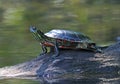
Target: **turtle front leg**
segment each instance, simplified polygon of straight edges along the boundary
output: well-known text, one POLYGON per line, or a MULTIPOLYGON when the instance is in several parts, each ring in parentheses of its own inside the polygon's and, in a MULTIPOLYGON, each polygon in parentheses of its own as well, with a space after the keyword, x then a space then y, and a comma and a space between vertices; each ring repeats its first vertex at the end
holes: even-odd
POLYGON ((57 41, 56 39, 54 45, 54 49, 55 55, 54 53, 53 57, 57 57, 59 54, 59 50, 57 41))
POLYGON ((44 45, 40 45, 42 46, 42 53, 40 53, 40 56, 46 54, 47 53, 47 49, 44 45))

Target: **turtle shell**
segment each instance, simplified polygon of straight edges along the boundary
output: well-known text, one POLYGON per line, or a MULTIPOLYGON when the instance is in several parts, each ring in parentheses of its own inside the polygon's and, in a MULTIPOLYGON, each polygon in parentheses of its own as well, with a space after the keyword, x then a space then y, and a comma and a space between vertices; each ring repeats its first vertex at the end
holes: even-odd
POLYGON ((89 37, 80 32, 76 32, 68 30, 65 30, 55 29, 53 30, 52 30, 47 33, 45 33, 46 36, 51 38, 64 40, 72 42, 80 42, 93 43, 89 37))

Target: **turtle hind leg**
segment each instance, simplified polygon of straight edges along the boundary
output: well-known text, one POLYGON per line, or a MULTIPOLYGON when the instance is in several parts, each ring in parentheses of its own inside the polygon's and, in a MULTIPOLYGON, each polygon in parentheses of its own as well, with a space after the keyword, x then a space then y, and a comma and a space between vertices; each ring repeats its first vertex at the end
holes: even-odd
POLYGON ((94 51, 96 53, 102 53, 102 49, 97 46, 94 46, 93 52, 94 51))
POLYGON ((45 55, 47 52, 47 48, 46 47, 42 45, 42 53, 38 54, 41 56, 41 55, 45 55))
POLYGON ((102 53, 102 49, 99 47, 95 45, 97 44, 94 43, 89 44, 87 45, 87 49, 92 51, 96 53, 102 53))

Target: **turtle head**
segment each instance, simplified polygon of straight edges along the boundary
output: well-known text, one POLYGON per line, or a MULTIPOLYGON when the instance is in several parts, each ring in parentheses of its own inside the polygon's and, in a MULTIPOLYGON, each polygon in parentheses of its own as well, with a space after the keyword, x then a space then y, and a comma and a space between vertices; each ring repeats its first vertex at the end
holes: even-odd
POLYGON ((45 36, 44 33, 39 30, 37 30, 37 28, 33 26, 30 26, 30 32, 32 32, 36 40, 37 40, 41 41, 44 37, 45 36))
POLYGON ((30 26, 30 32, 34 33, 38 32, 37 31, 36 27, 32 26, 30 26))

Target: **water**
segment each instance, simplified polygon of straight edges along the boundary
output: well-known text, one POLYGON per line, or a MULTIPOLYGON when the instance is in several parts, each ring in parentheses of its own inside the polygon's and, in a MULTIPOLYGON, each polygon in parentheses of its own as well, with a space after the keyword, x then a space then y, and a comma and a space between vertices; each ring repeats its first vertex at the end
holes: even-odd
POLYGON ((0 80, 0 84, 40 84, 40 82, 38 81, 30 80, 18 79, 3 79, 5 80, 0 80))
MULTIPOLYGON (((7 2, 4 0, 0 0, 0 67, 9 66, 24 62, 28 60, 30 60, 34 58, 39 54, 41 50, 38 42, 34 39, 29 31, 29 27, 30 25, 34 25, 36 26, 44 32, 47 32, 52 29, 66 29, 83 32, 84 33, 91 37, 93 41, 94 41, 98 44, 114 43, 117 36, 120 36, 120 15, 119 17, 120 13, 119 7, 120 9, 120 4, 119 0, 99 0, 101 1, 93 0, 92 1, 86 0, 44 0, 46 1, 40 0, 8 0, 7 2)), ((6 80, 0 80, 0 84, 15 84, 13 83, 19 84, 23 83, 24 84, 40 84, 36 81, 28 80, 8 79, 9 80, 5 79, 6 80)), ((115 80, 117 79, 112 79, 115 80)))

